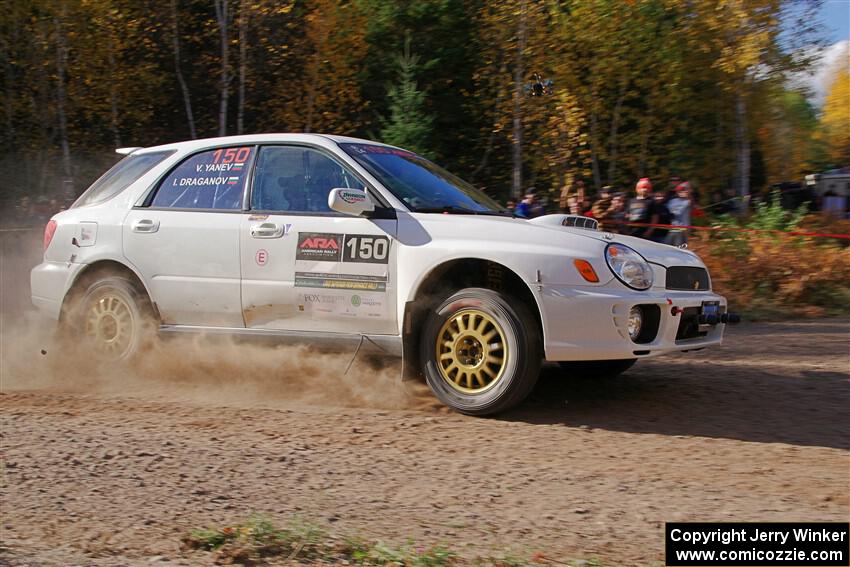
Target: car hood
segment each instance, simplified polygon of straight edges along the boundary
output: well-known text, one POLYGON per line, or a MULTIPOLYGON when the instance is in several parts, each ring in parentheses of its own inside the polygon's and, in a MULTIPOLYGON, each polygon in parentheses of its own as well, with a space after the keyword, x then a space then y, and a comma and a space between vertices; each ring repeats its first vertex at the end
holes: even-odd
POLYGON ((704 267, 703 263, 697 255, 691 251, 630 236, 604 232, 590 229, 562 225, 564 217, 569 215, 557 214, 544 215, 530 220, 504 216, 466 215, 451 215, 424 213, 411 215, 435 229, 439 227, 438 233, 449 233, 455 236, 482 235, 490 242, 502 242, 531 246, 538 248, 549 246, 565 249, 571 248, 575 249, 588 250, 591 241, 601 249, 606 245, 614 242, 626 245, 640 253, 647 261, 664 267, 677 266, 687 266, 704 267))
POLYGON ((549 214, 526 221, 530 224, 551 229, 568 232, 575 235, 610 243, 616 242, 627 246, 637 251, 648 261, 665 267, 676 266, 688 266, 705 267, 699 256, 689 250, 636 237, 590 229, 562 225, 564 219, 572 215, 558 214, 549 214))

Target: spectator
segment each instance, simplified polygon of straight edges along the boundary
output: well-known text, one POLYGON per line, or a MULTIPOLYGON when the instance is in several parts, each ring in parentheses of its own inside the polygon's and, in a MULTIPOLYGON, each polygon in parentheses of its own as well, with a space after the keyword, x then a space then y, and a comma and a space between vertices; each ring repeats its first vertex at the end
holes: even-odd
MULTIPOLYGON (((629 223, 636 223, 645 224, 656 223, 658 219, 657 215, 653 216, 653 200, 651 196, 652 184, 648 178, 641 178, 636 185, 636 197, 630 200, 628 207, 628 211, 627 218, 629 223)), ((644 238, 648 238, 652 235, 653 231, 652 227, 640 226, 633 226, 630 231, 633 236, 644 238)))
POLYGON ((507 210, 513 213, 515 213, 516 209, 516 203, 513 199, 509 199, 507 202, 506 207, 507 210))
POLYGON ((527 193, 523 199, 516 207, 515 215, 525 218, 532 218, 532 212, 535 201, 535 197, 533 193, 527 193))
POLYGON ((628 233, 627 229, 625 225, 627 217, 626 204, 625 196, 621 193, 617 193, 612 198, 612 205, 613 211, 611 214, 611 218, 612 232, 623 233, 628 233))
POLYGON ((547 204, 545 196, 541 199, 537 199, 532 192, 533 196, 533 200, 531 209, 530 213, 530 217, 533 218, 541 216, 546 214, 546 208, 547 204))
POLYGON ((578 200, 576 196, 570 196, 567 200, 567 208, 566 213, 573 215, 577 215, 581 216, 581 211, 580 206, 578 200))
POLYGON ((15 213, 16 221, 21 223, 29 221, 31 217, 32 213, 32 207, 31 202, 29 196, 24 195, 20 199, 15 209, 15 213))
POLYGON ((681 181, 679 176, 675 174, 670 174, 666 195, 665 204, 671 200, 676 197, 677 191, 677 187, 680 185, 681 181))
POLYGON ((598 221, 600 226, 603 230, 611 232, 616 228, 614 224, 613 217, 615 210, 611 188, 610 186, 604 186, 600 192, 600 196, 592 206, 591 212, 593 217, 598 221))
POLYGON ((568 198, 572 196, 576 197, 580 202, 585 200, 586 195, 585 186, 583 180, 579 179, 575 183, 573 187, 566 185, 563 186, 561 190, 559 205, 561 210, 565 212, 569 212, 568 198))
POLYGON ((579 206, 580 213, 584 216, 593 217, 592 209, 593 205, 593 202, 585 193, 584 198, 577 197, 579 206))
MULTIPOLYGON (((672 220, 671 214, 665 203, 667 196, 666 191, 659 189, 653 193, 653 204, 651 210, 651 219, 650 224, 666 225, 670 225, 672 220)), ((665 226, 651 227, 653 232, 643 237, 656 242, 661 243, 665 243, 670 229, 665 226)))
MULTIPOLYGON (((676 196, 666 204, 671 216, 671 224, 677 226, 689 226, 692 206, 689 183, 687 181, 679 184, 676 188, 676 196)), ((667 243, 675 246, 679 246, 687 242, 687 229, 671 229, 668 235, 667 243)))

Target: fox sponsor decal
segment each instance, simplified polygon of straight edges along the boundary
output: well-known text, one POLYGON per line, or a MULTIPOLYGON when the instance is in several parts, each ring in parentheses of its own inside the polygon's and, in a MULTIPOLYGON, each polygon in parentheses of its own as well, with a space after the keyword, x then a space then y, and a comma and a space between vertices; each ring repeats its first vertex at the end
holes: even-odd
POLYGON ((342 244, 342 234, 325 233, 301 232, 299 236, 296 255, 296 260, 323 261, 339 262, 341 258, 342 244))

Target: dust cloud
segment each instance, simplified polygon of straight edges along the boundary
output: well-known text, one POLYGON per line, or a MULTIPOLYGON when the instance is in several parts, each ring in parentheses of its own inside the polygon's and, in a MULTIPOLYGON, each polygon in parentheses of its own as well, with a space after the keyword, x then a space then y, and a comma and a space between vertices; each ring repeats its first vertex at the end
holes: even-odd
POLYGON ((195 402, 212 405, 278 407, 305 405, 315 408, 354 407, 380 409, 424 409, 438 405, 425 386, 416 380, 401 381, 401 360, 376 358, 360 352, 325 353, 306 346, 268 345, 219 337, 182 335, 158 340, 131 363, 111 364, 100 362, 80 345, 59 338, 53 321, 38 313, 30 305, 29 271, 41 258, 40 231, 0 233, 2 285, 0 289, 0 391, 35 389, 102 396, 129 396, 161 401, 195 402))

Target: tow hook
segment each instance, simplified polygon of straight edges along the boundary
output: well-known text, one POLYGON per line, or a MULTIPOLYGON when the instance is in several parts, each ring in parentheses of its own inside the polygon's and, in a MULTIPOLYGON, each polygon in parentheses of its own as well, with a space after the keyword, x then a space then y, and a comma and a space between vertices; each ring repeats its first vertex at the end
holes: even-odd
POLYGON ((721 314, 704 314, 699 316, 699 324, 704 325, 715 325, 719 323, 728 324, 736 324, 740 322, 740 315, 733 313, 725 313, 721 314))

